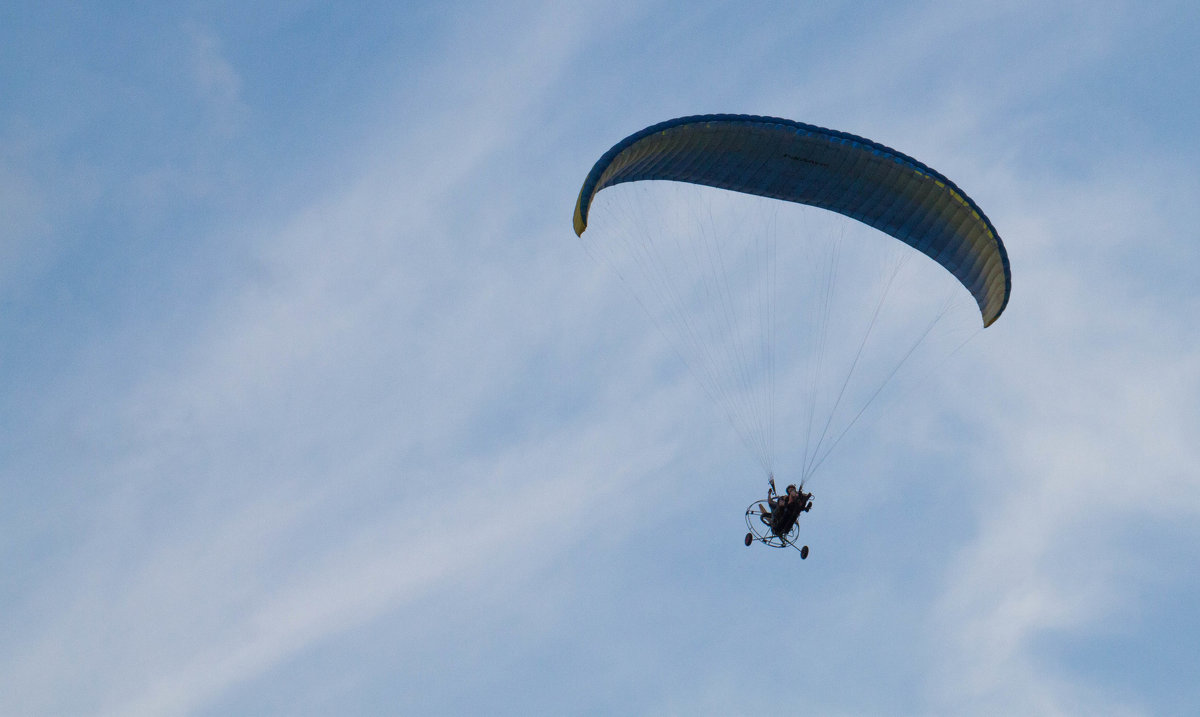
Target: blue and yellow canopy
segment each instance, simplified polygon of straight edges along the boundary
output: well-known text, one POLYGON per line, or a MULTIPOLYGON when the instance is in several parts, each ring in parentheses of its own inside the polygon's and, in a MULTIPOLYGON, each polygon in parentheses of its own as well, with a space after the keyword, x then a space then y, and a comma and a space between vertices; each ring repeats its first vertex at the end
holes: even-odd
POLYGON ((1007 305, 1012 283, 1007 253, 995 229, 979 207, 948 178, 910 157, 865 138, 784 119, 723 114, 683 117, 653 125, 617 143, 597 161, 582 186, 575 209, 574 226, 577 236, 585 232, 591 200, 606 186, 641 180, 666 180, 687 182, 819 207, 858 220, 916 248, 950 271, 976 299, 985 327, 993 324, 1007 305))

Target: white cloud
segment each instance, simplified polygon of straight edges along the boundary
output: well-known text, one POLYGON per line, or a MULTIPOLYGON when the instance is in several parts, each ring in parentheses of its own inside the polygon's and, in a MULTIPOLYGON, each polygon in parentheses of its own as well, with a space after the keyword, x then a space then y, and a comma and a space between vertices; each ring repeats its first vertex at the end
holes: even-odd
POLYGON ((221 134, 231 134, 239 128, 248 109, 241 95, 242 81, 236 69, 224 55, 221 41, 212 31, 194 22, 186 24, 185 28, 190 44, 190 73, 195 90, 207 107, 215 127, 221 134))
MULTIPOLYGON (((1136 574, 1175 567, 1134 564, 1118 540, 1157 520, 1187 524, 1197 513, 1198 351, 1188 321, 1197 305, 1179 268, 1190 265, 1187 168, 1103 169, 1084 179, 1012 172, 1007 134, 980 151, 982 117, 1034 121, 1009 105, 1025 97, 1021 78, 1064 54, 1077 60, 1032 78, 1044 88, 1106 53, 1114 20, 1089 25, 1080 57, 1064 42, 1015 59, 1017 69, 977 80, 996 94, 930 89, 940 120, 882 93, 914 87, 929 46, 983 22, 967 8, 940 25, 927 7, 881 44, 852 37, 859 51, 793 96, 790 107, 824 107, 826 117, 873 111, 914 156, 935 143, 989 195, 986 206, 1009 243, 1016 274, 1010 312, 972 347, 980 364, 946 373, 948 382, 984 382, 971 402, 928 405, 928 414, 959 415, 977 435, 906 444, 916 460, 937 450, 974 456, 960 506, 917 506, 934 516, 973 511, 927 547, 955 554, 950 565, 897 550, 886 511, 905 500, 883 476, 827 485, 812 519, 823 545, 794 572, 760 552, 724 552, 726 506, 668 527, 669 512, 752 485, 723 476, 732 464, 719 416, 700 415, 701 393, 685 379, 631 303, 614 313, 616 293, 569 243, 568 205, 586 168, 553 161, 563 148, 535 115, 552 107, 576 121, 594 104, 628 117, 661 99, 620 94, 649 70, 636 57, 592 56, 608 46, 606 6, 577 14, 557 6, 469 16, 439 51, 448 53, 410 96, 398 97, 350 161, 350 178, 281 218, 263 213, 234 231, 254 263, 229 266, 223 281, 156 352, 76 347, 141 363, 126 367, 95 360, 46 396, 46 445, 57 447, 49 466, 87 478, 54 480, 56 533, 47 560, 4 621, 0 701, 9 712, 201 712, 242 688, 273 687, 278 674, 341 636, 374 624, 415 639, 448 634, 413 618, 422 599, 461 608, 462 593, 562 591, 537 603, 539 627, 503 646, 505 655, 553 655, 561 678, 586 668, 594 690, 622 706, 728 710, 773 703, 770 680, 796 679, 802 702, 837 710, 1048 714, 1137 712, 1142 706, 1038 650, 1057 635, 1091 636, 1142 599, 1136 574), (647 574, 620 571, 610 593, 569 604, 594 583, 580 578, 597 556, 623 565, 641 558, 647 574), (1173 240, 1143 266, 1127 267, 1125 248, 1148 234, 1173 240), (807 621, 802 640, 778 639, 780 615, 807 621), (513 138, 540 140, 529 165, 514 164, 513 138), (571 186, 533 193, 546 174, 571 174, 571 186), (468 535, 448 528, 459 511, 481 517, 468 535), (623 546, 634 533, 677 546, 623 546), (1173 296, 1164 300, 1150 283, 1166 273, 1173 296), (926 678, 925 688, 898 686, 896 675, 926 678), (534 211, 552 216, 552 229, 526 218, 534 211), (763 659, 762 642, 779 647, 778 659, 763 659)), ((195 89, 236 124, 245 108, 241 80, 214 35, 197 26, 192 32, 195 89)), ((494 616, 484 615, 482 644, 441 646, 446 663, 500 653, 494 616)), ((704 85, 705 58, 683 56, 674 90, 704 85)), ((912 471, 873 451, 865 439, 859 465, 912 471)), ((524 704, 574 704, 542 682, 524 704)), ((498 685, 509 665, 484 676, 498 685)))
MULTIPOLYGON (((340 630, 376 619, 416 597, 535 549, 547 520, 578 519, 584 498, 613 491, 612 481, 564 486, 561 478, 609 438, 527 438, 480 463, 459 444, 483 407, 497 399, 567 314, 563 306, 548 320, 537 303, 569 280, 549 272, 542 287, 529 284, 530 267, 486 262, 470 253, 487 239, 484 215, 503 221, 503 211, 482 197, 463 197, 464 184, 482 175, 505 176, 490 163, 560 71, 576 18, 554 11, 525 26, 528 33, 490 39, 440 68, 446 83, 477 88, 466 105, 431 108, 419 126, 399 127, 355 183, 317 201, 281 226, 257 230, 258 267, 236 267, 228 289, 216 292, 187 341, 164 349, 132 389, 75 418, 82 431, 119 442, 102 450, 89 492, 104 492, 75 531, 81 550, 68 566, 28 593, 52 595, 38 621, 19 630, 20 661, 11 653, 2 691, 7 708, 24 712, 91 711, 150 714, 187 712, 340 630), (446 505, 486 518, 467 532, 455 533, 446 505), (484 493, 460 498, 460 479, 485 475, 484 493), (553 470, 550 475, 525 475, 530 453, 553 470), (294 540, 308 553, 300 557, 289 547, 294 540), (461 62, 483 71, 464 75, 461 62), (530 41, 545 51, 523 53, 530 41), (469 207, 466 226, 455 215, 469 207), (497 54, 515 62, 489 62, 497 54)), ((238 106, 238 78, 210 35, 197 34, 196 81, 218 106, 238 106)))
MULTIPOLYGON (((1133 244, 1144 248, 1144 217, 1156 217, 1158 184, 1123 175, 1056 187, 1032 187, 1040 199, 1024 198, 1027 216, 1007 230, 1014 259, 1014 298, 988 370, 999 379, 986 393, 997 412, 980 417, 985 445, 995 446, 975 468, 990 487, 980 493, 978 532, 949 568, 945 593, 931 622, 944 644, 943 664, 931 682, 950 710, 990 714, 1136 714, 1144 709, 1124 703, 1104 685, 1072 678, 1065 667, 1039 657, 1038 646, 1052 634, 1095 634, 1142 599, 1136 576, 1154 557, 1131 555, 1120 546, 1126 537, 1148 531, 1161 519, 1192 521, 1200 511, 1200 450, 1193 438, 1200 433, 1200 345, 1179 339, 1188 313, 1137 298, 1136 287, 1153 277, 1120 271, 1115 265, 1133 244)), ((1148 261, 1153 267, 1175 251, 1169 236, 1162 236, 1162 254, 1148 261)))

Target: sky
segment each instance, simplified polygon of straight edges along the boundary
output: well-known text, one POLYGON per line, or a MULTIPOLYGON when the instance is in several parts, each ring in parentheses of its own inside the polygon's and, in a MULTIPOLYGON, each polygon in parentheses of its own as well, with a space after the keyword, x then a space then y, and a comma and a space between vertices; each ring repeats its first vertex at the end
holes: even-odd
POLYGON ((1191 2, 705 2, 313 3, 5 3, 0 14, 0 714, 41 715, 481 714, 1190 715, 1200 712, 1200 410, 1198 299, 1200 12, 1191 2), (743 508, 765 490, 763 471, 616 277, 581 248, 569 222, 580 184, 597 158, 618 140, 657 121, 712 111, 779 116, 865 136, 914 156, 951 178, 989 214, 1011 256, 1014 291, 1004 316, 948 361, 925 391, 855 427, 825 467, 802 530, 813 555, 742 546, 743 508))

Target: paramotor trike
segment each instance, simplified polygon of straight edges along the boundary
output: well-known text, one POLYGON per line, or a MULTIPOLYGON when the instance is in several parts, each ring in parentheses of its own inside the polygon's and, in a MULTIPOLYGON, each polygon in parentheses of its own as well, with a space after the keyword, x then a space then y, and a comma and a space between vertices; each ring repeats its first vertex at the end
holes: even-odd
POLYGON ((747 508, 745 515, 748 531, 745 542, 748 547, 754 540, 773 548, 793 547, 799 551, 802 559, 806 559, 810 550, 807 545, 797 545, 799 534, 798 521, 793 523, 787 532, 777 532, 771 525, 770 513, 764 511, 761 501, 756 501, 747 508))

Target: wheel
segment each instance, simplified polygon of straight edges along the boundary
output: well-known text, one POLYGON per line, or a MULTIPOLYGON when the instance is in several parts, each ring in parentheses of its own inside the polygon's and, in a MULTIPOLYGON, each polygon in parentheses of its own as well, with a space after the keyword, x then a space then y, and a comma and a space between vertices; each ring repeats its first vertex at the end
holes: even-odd
POLYGON ((807 559, 809 552, 809 547, 806 545, 800 549, 801 557, 803 559, 807 559))
POLYGON ((745 546, 749 547, 752 543, 754 539, 753 534, 748 532, 745 536, 744 542, 745 546))

